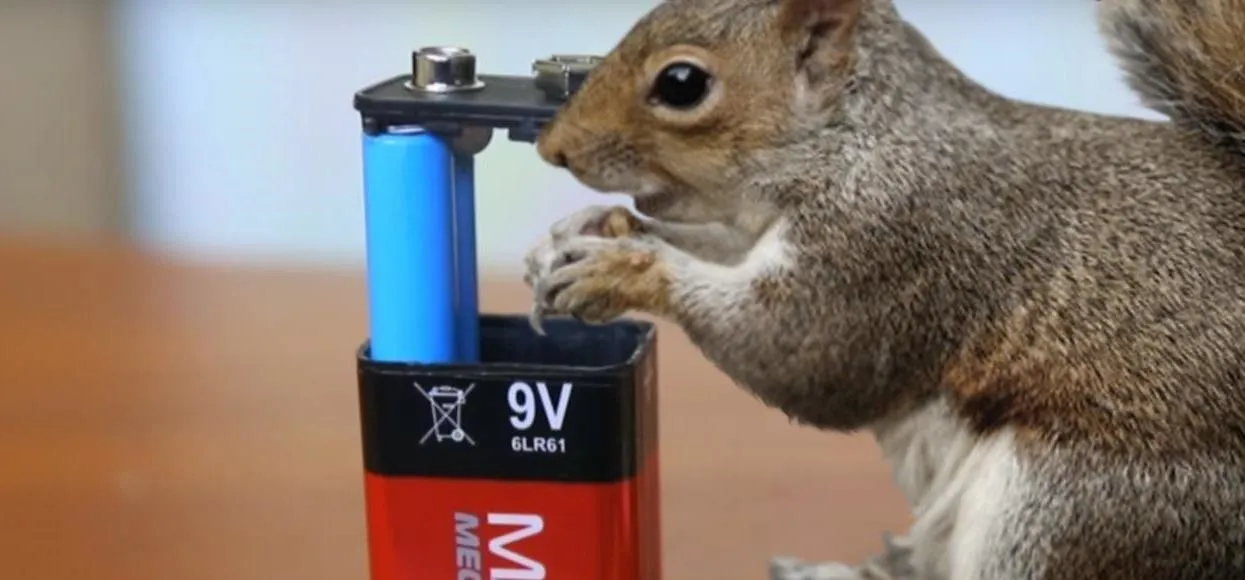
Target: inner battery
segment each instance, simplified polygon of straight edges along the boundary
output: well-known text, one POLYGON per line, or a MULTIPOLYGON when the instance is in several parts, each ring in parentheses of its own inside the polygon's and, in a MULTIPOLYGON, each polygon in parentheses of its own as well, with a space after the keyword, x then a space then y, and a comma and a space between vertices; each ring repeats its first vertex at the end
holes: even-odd
POLYGON ((478 363, 412 364, 372 361, 365 343, 357 357, 371 580, 660 580, 660 553, 655 330, 647 323, 626 321, 595 327, 561 318, 545 321, 546 336, 536 334, 523 316, 481 315, 478 363))

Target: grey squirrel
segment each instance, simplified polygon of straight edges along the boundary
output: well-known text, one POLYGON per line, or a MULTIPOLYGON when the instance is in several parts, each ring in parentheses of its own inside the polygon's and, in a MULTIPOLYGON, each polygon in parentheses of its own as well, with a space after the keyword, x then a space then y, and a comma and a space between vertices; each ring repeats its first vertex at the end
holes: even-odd
POLYGON ((1245 0, 1101 0, 1100 26, 1135 93, 1170 119, 1161 122, 1077 112, 1004 98, 957 71, 887 0, 666 0, 638 21, 544 129, 536 144, 539 155, 592 189, 633 195, 639 216, 622 207, 594 206, 559 221, 527 254, 527 276, 538 310, 600 324, 633 310, 675 321, 713 364, 764 403, 815 429, 873 433, 914 513, 914 525, 901 537, 904 557, 807 569, 808 578, 863 579, 891 576, 929 580, 1156 580, 1245 578, 1245 0))

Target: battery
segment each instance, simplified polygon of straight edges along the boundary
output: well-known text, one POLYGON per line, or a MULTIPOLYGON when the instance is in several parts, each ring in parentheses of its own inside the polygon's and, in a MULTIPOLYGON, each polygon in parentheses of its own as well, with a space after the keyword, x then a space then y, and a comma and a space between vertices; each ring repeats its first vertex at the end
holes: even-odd
POLYGON ((659 580, 660 545, 654 331, 647 323, 625 321, 597 327, 555 318, 546 322, 546 336, 537 335, 522 316, 484 315, 480 318, 480 360, 469 364, 405 364, 370 360, 366 343, 357 354, 369 550, 373 580, 659 580))
POLYGON ((512 141, 532 142, 584 74, 582 58, 550 58, 538 68, 548 78, 567 79, 567 87, 530 77, 477 75, 474 54, 460 47, 427 47, 412 53, 413 70, 358 91, 353 102, 362 117, 370 338, 356 351, 369 560, 372 580, 661 580, 655 329, 651 324, 629 320, 591 326, 564 317, 545 320, 543 335, 534 332, 526 316, 478 313, 473 156, 487 146, 492 130, 505 130, 512 141))

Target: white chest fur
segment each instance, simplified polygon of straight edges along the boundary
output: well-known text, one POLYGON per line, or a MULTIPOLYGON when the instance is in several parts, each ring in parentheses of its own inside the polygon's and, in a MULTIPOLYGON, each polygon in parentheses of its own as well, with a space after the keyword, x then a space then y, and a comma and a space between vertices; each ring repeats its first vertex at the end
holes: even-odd
POLYGON ((886 459, 891 465, 895 481, 912 505, 915 521, 907 536, 913 545, 913 564, 932 579, 953 580, 985 580, 981 568, 997 535, 995 531, 1007 507, 1020 497, 1021 467, 1017 460, 1012 432, 1005 430, 986 437, 977 437, 956 419, 945 404, 937 402, 906 416, 875 426, 874 431, 886 459))

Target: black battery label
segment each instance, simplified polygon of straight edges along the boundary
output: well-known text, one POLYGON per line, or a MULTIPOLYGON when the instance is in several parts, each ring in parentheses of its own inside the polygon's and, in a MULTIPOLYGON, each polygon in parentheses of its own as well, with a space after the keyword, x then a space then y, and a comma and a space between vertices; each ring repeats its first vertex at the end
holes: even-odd
POLYGON ((443 372, 408 372, 363 362, 359 379, 365 468, 380 475, 590 482, 615 481, 633 476, 637 465, 637 402, 634 372, 548 376, 525 373, 505 376, 462 369, 443 372))

